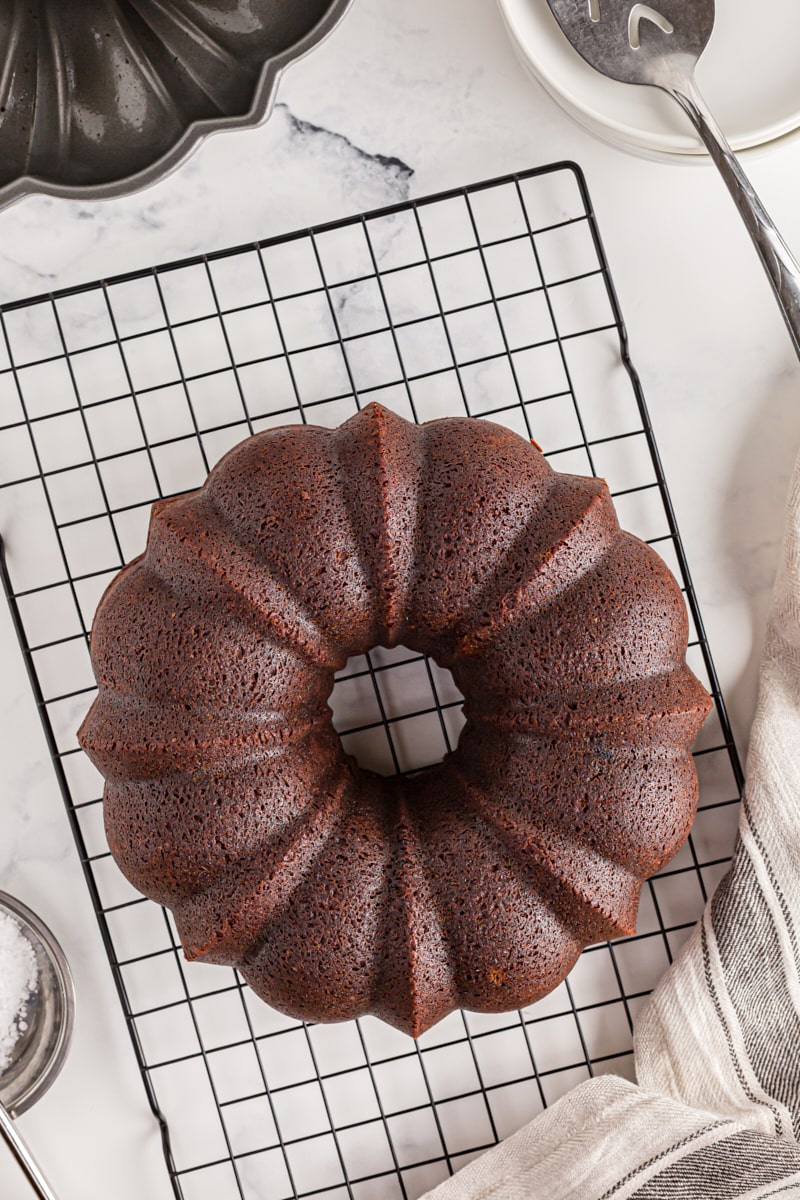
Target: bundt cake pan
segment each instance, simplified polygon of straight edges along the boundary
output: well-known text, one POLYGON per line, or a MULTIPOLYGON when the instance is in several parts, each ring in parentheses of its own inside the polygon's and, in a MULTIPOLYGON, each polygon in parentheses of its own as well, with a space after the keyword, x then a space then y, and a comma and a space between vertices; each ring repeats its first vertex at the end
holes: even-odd
POLYGON ((323 41, 342 17, 352 0, 78 0, 0 0, 0 208, 33 192, 90 199, 118 196, 149 184, 177 166, 206 135, 217 130, 252 126, 267 118, 283 68, 323 41))

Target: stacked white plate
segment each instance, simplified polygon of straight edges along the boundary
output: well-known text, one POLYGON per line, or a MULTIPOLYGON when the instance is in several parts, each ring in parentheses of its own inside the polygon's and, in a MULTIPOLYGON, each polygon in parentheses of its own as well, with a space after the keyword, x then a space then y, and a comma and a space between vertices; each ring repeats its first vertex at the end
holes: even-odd
MULTIPOLYGON (((718 0, 715 30, 697 69, 698 85, 736 151, 760 146, 796 132, 800 126, 800 3, 796 0, 718 0)), ((598 136, 640 154, 673 162, 698 160, 706 152, 676 104, 657 89, 620 84, 597 73, 569 45, 557 25, 545 0, 499 0, 500 8, 521 61, 566 111, 598 136)))

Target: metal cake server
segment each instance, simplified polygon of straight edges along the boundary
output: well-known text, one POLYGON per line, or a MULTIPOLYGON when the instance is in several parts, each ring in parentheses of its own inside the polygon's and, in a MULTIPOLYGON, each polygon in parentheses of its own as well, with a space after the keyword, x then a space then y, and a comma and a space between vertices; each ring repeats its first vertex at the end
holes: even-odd
POLYGON ((779 233, 700 94, 695 79, 695 66, 712 33, 715 14, 714 0, 657 0, 657 7, 628 0, 546 0, 557 22, 574 49, 597 71, 620 82, 658 87, 672 97, 688 116, 720 172, 747 227, 783 313, 796 351, 800 357, 800 266, 779 233))

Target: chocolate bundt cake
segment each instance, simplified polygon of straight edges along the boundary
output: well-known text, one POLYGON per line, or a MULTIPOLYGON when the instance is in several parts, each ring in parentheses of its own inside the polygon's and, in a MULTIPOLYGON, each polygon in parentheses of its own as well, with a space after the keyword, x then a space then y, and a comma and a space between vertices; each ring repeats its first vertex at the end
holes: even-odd
POLYGON ((507 429, 483 420, 448 418, 416 426, 373 403, 335 430, 291 425, 257 434, 227 453, 199 491, 155 504, 146 551, 112 582, 98 609, 91 643, 99 694, 79 733, 81 744, 105 777, 105 823, 112 854, 133 885, 173 911, 187 957, 235 965, 264 1000, 297 1018, 334 1022, 369 1012, 416 1036, 456 1007, 495 1012, 529 1004, 563 980, 585 944, 634 931, 640 886, 679 849, 694 819, 697 785, 690 749, 710 700, 685 663, 687 616, 680 590, 658 554, 619 527, 605 482, 555 473, 535 446, 507 429), (456 751, 415 777, 384 778, 361 768, 343 752, 327 702, 337 672, 351 656, 401 643, 449 668, 465 697, 466 724, 456 751))

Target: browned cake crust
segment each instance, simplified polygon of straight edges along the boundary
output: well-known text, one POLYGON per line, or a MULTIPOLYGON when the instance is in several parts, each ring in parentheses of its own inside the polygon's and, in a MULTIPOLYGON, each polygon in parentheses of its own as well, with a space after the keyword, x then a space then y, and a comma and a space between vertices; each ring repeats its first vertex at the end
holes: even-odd
POLYGON ((258 433, 229 452, 199 491, 154 505, 146 552, 118 575, 99 605, 92 636, 92 658, 100 691, 78 737, 105 778, 105 822, 111 852, 134 887, 173 910, 187 957, 235 965, 265 1001, 299 1018, 332 1022, 371 1012, 416 1036, 455 1007, 497 1012, 531 1003, 560 983, 586 944, 633 931, 641 885, 682 846, 694 818, 697 784, 690 748, 711 702, 685 663, 688 619, 679 587, 656 552, 619 528, 605 482, 554 473, 538 449, 503 426, 459 417, 416 426, 372 403, 336 430, 294 425, 258 433), (387 779, 356 767, 333 730, 327 699, 347 657, 397 643, 429 654, 450 671, 465 697, 466 726, 456 751, 414 778, 387 779))

